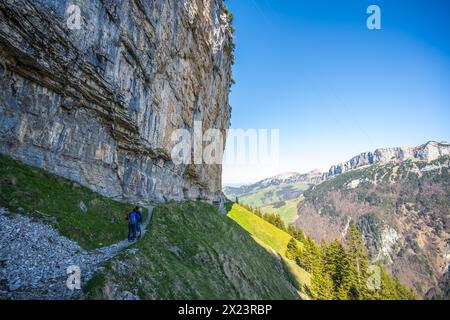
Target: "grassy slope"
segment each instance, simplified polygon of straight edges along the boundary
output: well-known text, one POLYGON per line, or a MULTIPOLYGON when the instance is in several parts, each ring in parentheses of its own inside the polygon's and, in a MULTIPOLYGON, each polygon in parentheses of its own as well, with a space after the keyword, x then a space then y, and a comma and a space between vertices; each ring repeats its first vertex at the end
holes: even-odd
MULTIPOLYGON (((277 260, 262 247, 234 221, 220 214, 211 206, 199 203, 169 203, 155 209, 155 217, 151 230, 144 240, 134 246, 140 250, 137 254, 129 256, 126 252, 108 262, 104 273, 99 274, 91 281, 87 290, 92 298, 102 296, 101 290, 108 282, 118 276, 118 284, 132 292, 135 287, 141 298, 197 299, 294 299, 298 298, 288 276, 278 268, 277 260), (133 272, 125 271, 126 276, 115 274, 119 269, 116 265, 124 265, 129 259, 133 260, 133 272), (179 256, 168 250, 175 245, 180 251, 179 256)), ((0 156, 0 206, 8 208, 12 214, 19 212, 47 222, 55 227, 64 235, 76 241, 84 248, 91 249, 114 243, 125 238, 127 230, 124 214, 132 205, 118 202, 104 197, 74 182, 26 165, 4 156, 0 156), (83 213, 79 207, 81 200, 88 206, 88 213, 83 213)))
POLYGON ((195 202, 187 202, 181 203, 171 202, 157 206, 151 228, 143 240, 134 246, 139 251, 135 254, 123 253, 106 264, 104 270, 93 278, 86 289, 88 298, 93 299, 115 298, 109 293, 114 285, 118 286, 119 291, 129 291, 143 299, 297 299, 297 295, 287 276, 277 268, 277 261, 234 221, 218 213, 215 208, 207 204, 195 202))
POLYGON ((259 207, 265 212, 270 213, 278 213, 286 223, 292 223, 297 216, 297 209, 296 207, 300 199, 300 198, 296 196, 292 198, 291 192, 302 192, 308 189, 309 185, 302 183, 298 183, 294 184, 283 184, 276 186, 271 186, 254 190, 247 194, 239 196, 239 202, 252 206, 259 207), (285 201, 284 205, 278 208, 275 208, 276 204, 281 201, 285 201))
POLYGON ((252 235, 263 243, 277 252, 282 256, 286 266, 293 276, 295 280, 297 288, 302 289, 306 286, 310 286, 310 274, 285 257, 286 248, 288 243, 292 237, 284 231, 277 228, 271 224, 250 212, 238 205, 234 205, 228 215, 252 235))
POLYGON ((262 207, 261 209, 264 213, 275 214, 279 214, 282 219, 285 223, 290 224, 294 222, 298 217, 297 211, 298 203, 302 200, 303 196, 299 198, 293 199, 285 201, 284 205, 278 208, 274 205, 270 205, 262 207))
POLYGON ((257 206, 259 207, 270 204, 275 203, 279 201, 284 200, 288 197, 289 192, 296 191, 305 191, 308 187, 308 185, 301 183, 297 183, 295 184, 283 184, 275 186, 271 186, 263 188, 259 188, 247 194, 239 196, 240 202, 253 206, 257 206))
POLYGON ((252 235, 261 240, 283 256, 284 254, 288 243, 292 237, 288 234, 282 230, 277 228, 271 224, 252 213, 248 211, 242 207, 238 205, 234 205, 232 209, 228 215, 252 235))
POLYGON ((127 225, 124 219, 125 213, 131 209, 132 205, 115 201, 100 195, 82 186, 77 183, 29 166, 0 154, 0 206, 8 208, 12 213, 19 212, 47 222, 55 227, 65 236, 77 242, 85 249, 91 249, 111 244, 127 238, 127 225), (87 214, 83 213, 79 206, 81 200, 88 208, 87 214))

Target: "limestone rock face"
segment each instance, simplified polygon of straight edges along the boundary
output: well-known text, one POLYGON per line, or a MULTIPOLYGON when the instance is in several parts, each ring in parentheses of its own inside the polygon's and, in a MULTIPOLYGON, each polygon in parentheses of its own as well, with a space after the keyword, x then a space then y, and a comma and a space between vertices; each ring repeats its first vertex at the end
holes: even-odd
POLYGON ((173 145, 172 134, 177 129, 194 130, 194 121, 200 121, 204 130, 215 128, 225 133, 230 123, 229 89, 232 82, 231 71, 232 35, 228 17, 222 0, 74 0, 5 0, 0 2, 0 152, 81 183, 104 195, 136 201, 191 198, 211 200, 221 188, 221 165, 175 165, 170 156, 173 145))

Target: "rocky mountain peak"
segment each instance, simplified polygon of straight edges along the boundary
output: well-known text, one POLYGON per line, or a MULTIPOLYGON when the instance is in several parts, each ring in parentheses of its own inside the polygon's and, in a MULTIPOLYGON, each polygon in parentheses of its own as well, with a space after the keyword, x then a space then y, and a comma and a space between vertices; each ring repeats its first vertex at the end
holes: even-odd
POLYGON ((332 166, 324 175, 324 179, 362 167, 374 164, 385 164, 391 162, 396 162, 410 160, 432 161, 442 156, 450 154, 450 144, 446 142, 440 142, 430 141, 418 147, 405 147, 379 148, 372 152, 365 152, 358 155, 345 162, 332 166))
POLYGON ((225 187, 225 193, 235 195, 244 194, 254 190, 273 186, 277 186, 287 184, 304 183, 308 185, 315 185, 335 176, 346 172, 375 164, 385 164, 391 162, 399 162, 407 160, 425 161, 429 162, 437 159, 442 156, 450 154, 450 144, 446 142, 430 141, 417 147, 403 147, 379 148, 370 152, 365 152, 358 155, 345 162, 331 166, 327 172, 322 172, 318 169, 303 174, 295 172, 288 172, 276 175, 262 180, 252 184, 244 185, 240 187, 225 187))

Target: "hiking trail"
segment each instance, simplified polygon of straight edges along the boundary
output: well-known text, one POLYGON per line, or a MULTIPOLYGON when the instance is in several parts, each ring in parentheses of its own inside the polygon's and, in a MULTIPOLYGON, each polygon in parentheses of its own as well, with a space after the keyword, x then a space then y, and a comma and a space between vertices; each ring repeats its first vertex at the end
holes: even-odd
MULTIPOLYGON (((83 297, 83 290, 70 290, 66 284, 68 277, 67 268, 71 266, 79 266, 81 273, 81 289, 86 285, 102 264, 115 256, 135 243, 126 239, 112 245, 90 251, 84 250, 75 242, 59 234, 57 230, 46 224, 23 215, 17 215, 12 218, 7 216, 7 210, 0 207, 0 298, 13 299, 37 299, 41 300, 52 299, 60 300, 65 299, 79 299, 83 297)), ((144 237, 152 220, 154 206, 146 206, 148 214, 142 225, 142 237, 144 237)), ((137 249, 129 249, 131 253, 135 253, 137 249)))

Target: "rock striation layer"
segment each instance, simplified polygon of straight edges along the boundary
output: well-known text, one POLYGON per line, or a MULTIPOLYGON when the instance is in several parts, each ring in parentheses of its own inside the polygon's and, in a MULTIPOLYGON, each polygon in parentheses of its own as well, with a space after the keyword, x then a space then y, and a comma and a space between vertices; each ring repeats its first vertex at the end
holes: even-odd
POLYGON ((199 199, 212 201, 221 189, 221 165, 175 165, 170 156, 173 145, 172 134, 176 129, 185 129, 193 133, 195 121, 201 122, 203 129, 214 128, 225 132, 230 123, 229 89, 232 82, 231 70, 233 41, 230 20, 222 0, 128 0, 57 1, 47 0, 6 0, 0 2, 0 152, 76 181, 104 195, 140 202, 170 199, 199 199))

